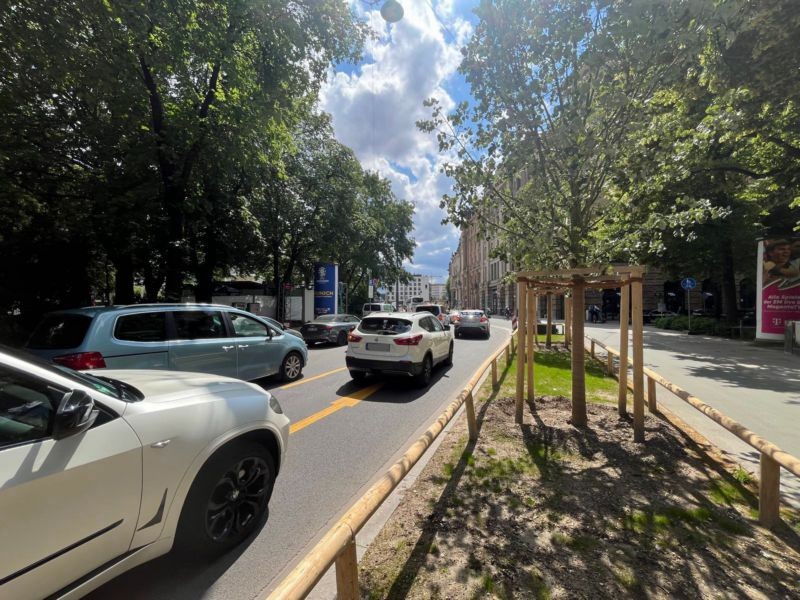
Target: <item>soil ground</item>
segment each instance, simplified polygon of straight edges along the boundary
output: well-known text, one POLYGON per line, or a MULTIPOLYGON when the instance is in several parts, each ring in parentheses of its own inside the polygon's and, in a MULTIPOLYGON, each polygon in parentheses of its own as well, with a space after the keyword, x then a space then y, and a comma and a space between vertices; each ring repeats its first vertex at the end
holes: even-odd
MULTIPOLYGON (((579 429, 569 425, 570 403, 564 396, 542 396, 527 404, 523 426, 514 423, 513 366, 505 371, 499 389, 493 392, 488 382, 477 396, 480 433, 476 444, 468 444, 465 419, 458 422, 360 562, 360 582, 363 598, 419 599, 520 598, 546 599, 603 598, 748 598, 769 599, 800 598, 800 543, 796 514, 787 512, 783 519, 793 524, 766 530, 756 523, 754 484, 743 471, 728 472, 668 423, 649 414, 646 418, 646 444, 633 443, 631 421, 619 417, 615 406, 605 402, 589 404, 589 428, 579 429)), ((559 358, 543 355, 543 362, 559 358)))

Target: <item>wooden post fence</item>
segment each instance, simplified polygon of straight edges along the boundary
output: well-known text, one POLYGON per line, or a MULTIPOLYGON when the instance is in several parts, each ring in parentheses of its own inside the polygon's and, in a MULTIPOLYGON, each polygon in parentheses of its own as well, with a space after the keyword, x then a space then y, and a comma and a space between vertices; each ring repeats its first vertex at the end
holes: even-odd
POLYGON ((525 343, 527 327, 527 283, 523 282, 518 282, 518 346, 519 350, 517 358, 517 376, 516 389, 515 422, 522 425, 523 419, 524 383, 525 368, 524 367, 525 343))
POLYGON ((631 312, 633 335, 633 377, 634 399, 634 442, 645 442, 644 419, 644 392, 643 369, 643 316, 642 273, 634 273, 630 280, 631 312))
POLYGON ((552 332, 553 310, 552 293, 548 292, 546 295, 546 316, 547 322, 546 341, 545 345, 547 349, 550 349, 552 344, 552 332))
POLYGON ((571 354, 572 386, 572 413, 571 422, 573 426, 582 427, 587 424, 585 384, 585 365, 584 330, 585 312, 584 308, 585 298, 585 289, 583 276, 578 275, 573 276, 572 324, 574 337, 579 343, 572 343, 571 354))
POLYGON ((620 343, 618 399, 618 411, 621 416, 627 416, 627 397, 628 389, 627 385, 628 371, 628 329, 630 294, 630 290, 629 286, 623 283, 621 289, 620 312, 620 343))
POLYGON ((539 298, 534 294, 529 292, 527 295, 528 299, 527 305, 528 321, 530 324, 527 331, 526 368, 526 374, 528 379, 527 392, 527 397, 529 401, 534 400, 535 387, 534 378, 534 336, 533 334, 537 327, 535 316, 536 304, 539 298))

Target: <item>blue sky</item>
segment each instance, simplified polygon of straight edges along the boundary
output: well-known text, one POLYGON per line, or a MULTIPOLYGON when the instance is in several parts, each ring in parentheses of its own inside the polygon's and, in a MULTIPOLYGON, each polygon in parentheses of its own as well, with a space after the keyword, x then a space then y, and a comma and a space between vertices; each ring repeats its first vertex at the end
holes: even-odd
POLYGON ((430 110, 422 105, 426 98, 435 97, 447 109, 468 97, 468 86, 456 71, 461 58, 460 49, 471 36, 474 17, 470 12, 477 0, 399 0, 405 11, 404 19, 390 26, 380 18, 379 6, 373 7, 354 0, 351 5, 376 33, 377 39, 368 42, 361 62, 356 65, 339 65, 331 74, 322 94, 321 108, 332 115, 337 139, 353 149, 365 168, 378 171, 391 182, 396 195, 412 202, 415 208, 413 237, 416 241, 415 257, 406 266, 411 272, 446 277, 449 260, 458 243, 458 232, 453 226, 440 224, 445 213, 438 207, 441 196, 449 191, 451 182, 438 171, 445 158, 439 154, 435 137, 418 131, 414 122, 430 117, 430 110))

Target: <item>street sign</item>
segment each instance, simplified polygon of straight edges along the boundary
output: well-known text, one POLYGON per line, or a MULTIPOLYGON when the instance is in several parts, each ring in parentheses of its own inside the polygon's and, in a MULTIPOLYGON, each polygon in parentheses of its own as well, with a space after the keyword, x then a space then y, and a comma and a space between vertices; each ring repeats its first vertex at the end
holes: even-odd
POLYGON ((687 291, 693 289, 698 285, 695 279, 691 277, 687 277, 682 280, 681 283, 682 288, 687 291))

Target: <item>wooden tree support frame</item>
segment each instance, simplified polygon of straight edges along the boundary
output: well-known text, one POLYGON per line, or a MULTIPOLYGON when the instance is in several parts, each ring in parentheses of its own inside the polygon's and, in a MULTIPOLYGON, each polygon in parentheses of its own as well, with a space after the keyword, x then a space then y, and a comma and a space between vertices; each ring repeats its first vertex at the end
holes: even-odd
MULTIPOLYGON (((534 341, 538 347, 538 297, 546 296, 547 325, 546 346, 551 347, 553 296, 565 296, 564 327, 565 345, 571 352, 572 386, 572 424, 579 427, 587 424, 584 345, 585 288, 621 287, 620 336, 620 359, 618 401, 618 409, 621 416, 627 416, 629 330, 628 321, 632 323, 632 354, 633 360, 632 377, 634 393, 633 411, 634 441, 645 442, 644 420, 643 323, 642 279, 645 269, 641 266, 608 267, 595 266, 590 267, 543 271, 521 271, 517 273, 520 359, 518 363, 516 395, 516 422, 521 425, 523 418, 523 404, 527 377, 527 396, 530 401, 534 398, 534 341), (532 311, 531 304, 537 306, 532 311)), ((648 390, 648 398, 655 402, 655 395, 648 390)), ((608 362, 608 370, 613 373, 613 363, 608 362)))

